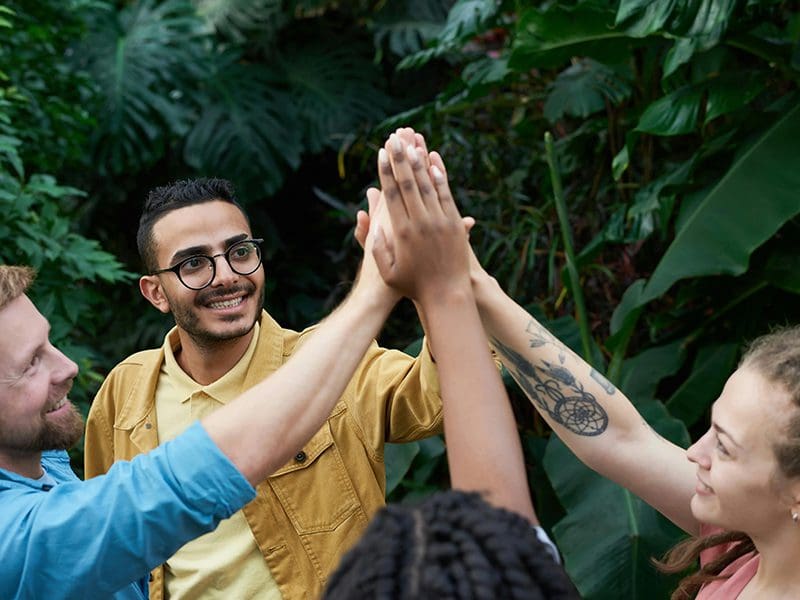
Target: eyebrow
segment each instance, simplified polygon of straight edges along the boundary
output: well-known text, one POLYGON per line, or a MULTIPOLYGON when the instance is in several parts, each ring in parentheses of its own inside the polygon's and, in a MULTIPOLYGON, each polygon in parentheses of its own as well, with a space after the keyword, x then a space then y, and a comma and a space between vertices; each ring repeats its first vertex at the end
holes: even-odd
MULTIPOLYGON (((173 255, 169 264, 174 265, 184 259, 200 255, 209 255, 212 251, 212 247, 209 245, 197 245, 178 250, 173 255)), ((241 233, 224 240, 224 246, 226 250, 231 246, 236 243, 250 238, 251 236, 245 233, 241 233)))
POLYGON ((741 446, 726 430, 716 423, 712 421, 711 425, 714 430, 718 432, 718 434, 722 434, 729 438, 732 443, 737 447, 741 448, 741 446))

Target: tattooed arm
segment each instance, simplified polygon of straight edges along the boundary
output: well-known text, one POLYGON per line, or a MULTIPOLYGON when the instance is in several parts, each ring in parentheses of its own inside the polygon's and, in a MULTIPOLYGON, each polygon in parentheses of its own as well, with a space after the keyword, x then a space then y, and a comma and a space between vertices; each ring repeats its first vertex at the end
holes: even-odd
POLYGON ((553 430, 587 466, 630 490, 689 533, 698 533, 699 525, 692 515, 690 505, 696 483, 695 470, 687 460, 685 450, 664 439, 647 424, 627 398, 581 358, 573 352, 502 291, 497 282, 478 266, 473 264, 473 286, 484 326, 506 368, 553 430))

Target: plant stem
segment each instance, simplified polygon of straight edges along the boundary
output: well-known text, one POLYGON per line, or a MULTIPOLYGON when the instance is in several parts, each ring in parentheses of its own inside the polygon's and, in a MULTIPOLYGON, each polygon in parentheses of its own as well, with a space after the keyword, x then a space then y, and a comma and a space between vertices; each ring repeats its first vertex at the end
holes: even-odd
POLYGON ((570 282, 570 286, 576 308, 576 316, 580 333, 583 357, 588 363, 594 365, 591 349, 591 337, 586 309, 576 263, 572 239, 563 192, 560 175, 557 166, 552 135, 547 131, 544 137, 547 161, 549 167, 556 209, 561 229, 567 270, 570 282))

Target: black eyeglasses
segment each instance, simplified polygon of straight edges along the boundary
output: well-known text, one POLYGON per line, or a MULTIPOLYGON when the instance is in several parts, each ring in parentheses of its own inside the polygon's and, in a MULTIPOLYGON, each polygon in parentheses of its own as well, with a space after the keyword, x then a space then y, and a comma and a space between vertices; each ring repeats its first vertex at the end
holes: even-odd
POLYGON ((224 256, 232 271, 240 275, 248 275, 256 271, 262 263, 260 245, 264 239, 246 239, 231 245, 225 252, 212 255, 195 255, 187 258, 170 267, 154 271, 150 275, 155 275, 167 272, 173 272, 184 286, 192 290, 200 290, 211 284, 216 274, 216 257, 224 256))

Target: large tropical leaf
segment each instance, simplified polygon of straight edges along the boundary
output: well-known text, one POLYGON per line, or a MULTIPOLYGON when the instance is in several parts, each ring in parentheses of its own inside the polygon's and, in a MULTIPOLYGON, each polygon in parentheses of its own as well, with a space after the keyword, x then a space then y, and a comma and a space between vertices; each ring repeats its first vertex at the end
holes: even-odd
POLYGON ((380 47, 386 42, 390 51, 398 56, 403 57, 420 51, 436 38, 442 30, 447 18, 450 0, 408 0, 404 2, 397 1, 387 2, 375 16, 372 22, 376 46, 380 47))
POLYGON ((346 136, 355 131, 367 128, 385 116, 389 101, 381 87, 381 75, 376 66, 367 58, 370 54, 367 50, 351 40, 347 43, 333 35, 300 45, 287 46, 281 60, 282 65, 291 90, 292 100, 302 121, 302 139, 309 150, 316 152, 327 146, 338 149, 346 136))
POLYGON ((678 340, 667 344, 647 349, 636 356, 625 360, 622 367, 619 388, 636 405, 656 399, 657 386, 661 380, 676 373, 684 362, 686 352, 683 340, 678 340))
POLYGON ((257 33, 260 39, 273 38, 277 31, 290 19, 284 12, 281 0, 192 0, 199 15, 208 21, 219 33, 237 43, 244 43, 250 35, 257 33))
MULTIPOLYGON (((553 529, 557 544, 563 555, 566 569, 584 600, 617 600, 621 598, 667 598, 676 581, 657 572, 651 562, 651 558, 658 557, 683 537, 683 533, 655 510, 634 495, 584 466, 558 438, 553 437, 548 445, 543 466, 567 514, 553 529)), ((689 442, 688 434, 680 422, 670 417, 661 403, 656 401, 642 401, 637 408, 654 429, 672 441, 685 447, 689 442)))
POLYGON ((526 9, 519 17, 509 65, 512 69, 525 72, 534 67, 556 67, 568 62, 572 57, 588 55, 599 61, 609 64, 619 64, 629 52, 629 38, 623 30, 614 28, 614 13, 605 2, 589 1, 573 7, 564 7, 555 2, 546 10, 535 8, 526 9))
POLYGON ((701 201, 678 232, 648 282, 639 301, 645 303, 663 294, 678 280, 690 277, 717 274, 741 274, 747 269, 750 254, 796 214, 800 213, 800 155, 797 151, 797 141, 800 137, 800 102, 795 102, 788 112, 780 118, 758 139, 748 148, 743 151, 728 171, 701 201))
POLYGON ((727 379, 735 366, 739 351, 738 344, 714 344, 700 349, 694 362, 691 374, 669 399, 666 403, 667 408, 673 416, 682 420, 688 427, 693 425, 708 409, 721 392, 727 379))
POLYGON ((617 13, 616 24, 626 29, 629 34, 636 37, 643 37, 664 31, 677 38, 673 46, 668 53, 663 65, 663 78, 669 77, 678 67, 688 62, 696 52, 709 49, 717 43, 725 32, 737 3, 737 0, 622 0, 617 13))
POLYGON ((664 30, 674 34, 690 37, 704 37, 714 44, 724 32, 738 1, 735 0, 622 0, 617 11, 616 24, 625 26, 630 34, 636 36, 644 36, 664 30))
POLYGON ((618 105, 631 95, 630 83, 611 68, 590 58, 583 58, 575 62, 557 76, 551 86, 544 107, 544 116, 553 123, 566 114, 572 116, 584 118, 606 108, 606 102, 613 106, 618 105))
POLYGON ((486 29, 486 24, 498 14, 499 3, 494 0, 458 0, 449 11, 446 22, 439 32, 432 48, 426 49, 408 56, 401 61, 399 68, 419 67, 432 59, 460 47, 467 41, 486 29))
POLYGON ((636 128, 637 131, 666 136, 686 134, 693 131, 697 128, 703 97, 703 90, 701 86, 686 86, 656 100, 647 107, 642 115, 636 128))
POLYGON ((168 0, 160 4, 154 0, 143 0, 131 4, 117 14, 112 11, 98 11, 99 17, 92 25, 92 31, 83 48, 81 58, 97 84, 102 95, 102 102, 97 115, 98 128, 94 140, 99 166, 117 172, 153 161, 161 155, 166 140, 171 134, 182 135, 188 130, 193 113, 190 92, 197 78, 203 77, 203 61, 199 39, 207 33, 203 21, 197 17, 191 4, 184 0, 168 0))
POLYGON ((787 248, 774 252, 769 258, 764 269, 764 277, 771 284, 777 287, 796 294, 800 294, 800 256, 794 248, 787 248))
POLYGON ((203 172, 231 179, 254 194, 271 194, 281 186, 286 171, 297 167, 302 149, 300 137, 297 133, 300 126, 292 96, 282 87, 282 80, 271 70, 264 66, 238 62, 236 54, 231 53, 220 57, 208 81, 202 99, 202 113, 185 141, 184 158, 188 164, 203 172))

